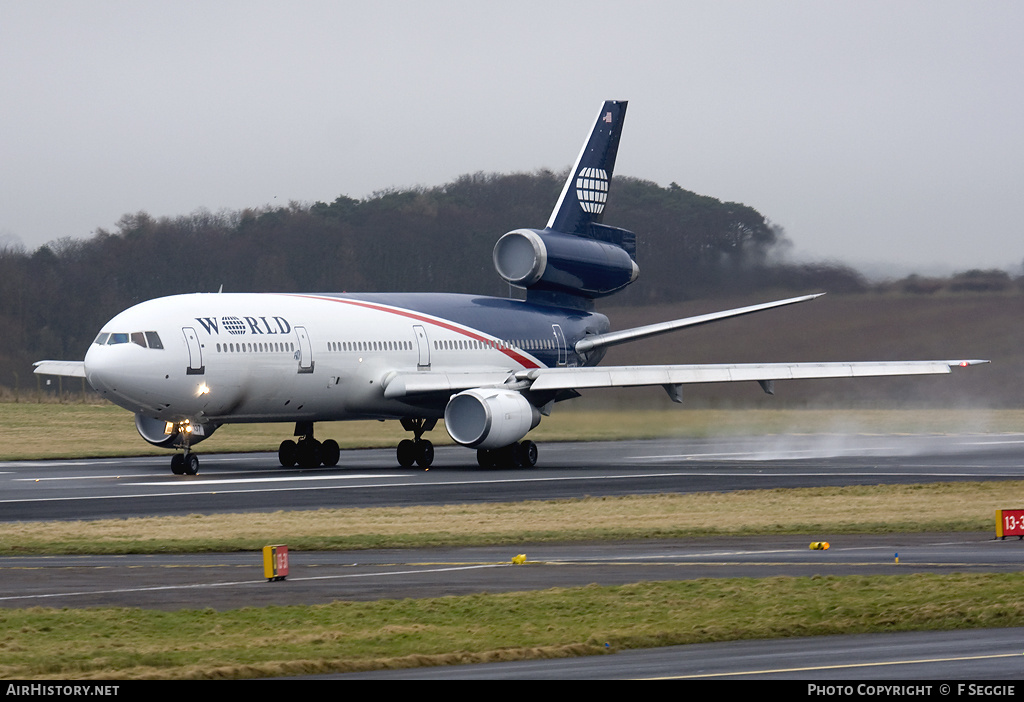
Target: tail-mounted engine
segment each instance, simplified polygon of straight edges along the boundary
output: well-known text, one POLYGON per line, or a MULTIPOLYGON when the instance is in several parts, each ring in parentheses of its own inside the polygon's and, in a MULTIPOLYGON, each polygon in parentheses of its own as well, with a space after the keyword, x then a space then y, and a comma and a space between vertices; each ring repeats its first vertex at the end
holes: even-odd
POLYGON ((570 235, 551 230, 518 229, 507 233, 498 240, 493 252, 494 265, 500 276, 511 284, 531 291, 564 293, 591 299, 608 295, 622 289, 637 278, 639 269, 635 261, 635 236, 629 231, 591 223, 589 236, 570 235))
POLYGON ((452 438, 458 443, 471 448, 490 449, 505 447, 518 441, 540 422, 541 414, 521 393, 512 390, 479 388, 461 392, 451 398, 446 407, 444 417, 446 429, 452 438))

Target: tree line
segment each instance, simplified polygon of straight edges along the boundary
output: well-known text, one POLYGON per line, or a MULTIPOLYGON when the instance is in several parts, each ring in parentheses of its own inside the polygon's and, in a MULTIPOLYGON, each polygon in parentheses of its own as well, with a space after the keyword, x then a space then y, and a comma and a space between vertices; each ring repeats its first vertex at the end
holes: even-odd
MULTIPOLYGON (((155 218, 144 212, 123 215, 112 231, 98 229, 90 239, 60 238, 31 252, 10 245, 0 251, 0 384, 30 386, 31 361, 47 358, 81 359, 100 326, 117 312, 146 299, 179 293, 216 292, 448 291, 503 296, 510 290, 492 269, 491 250, 499 235, 518 227, 542 228, 567 174, 541 171, 530 174, 472 174, 438 187, 383 191, 359 200, 342 195, 333 201, 215 213, 202 210, 184 216, 155 218)), ((616 305, 651 304, 766 288, 850 292, 867 289, 866 281, 854 270, 838 265, 790 265, 779 263, 777 253, 787 245, 784 232, 752 207, 696 194, 673 184, 665 188, 646 180, 619 177, 605 215, 605 223, 637 232, 640 280, 614 298, 616 305)))

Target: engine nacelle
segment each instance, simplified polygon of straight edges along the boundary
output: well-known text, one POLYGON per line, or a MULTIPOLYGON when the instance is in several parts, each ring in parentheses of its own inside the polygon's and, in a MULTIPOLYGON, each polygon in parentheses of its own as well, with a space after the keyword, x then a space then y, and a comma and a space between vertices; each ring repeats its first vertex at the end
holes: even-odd
POLYGON ((471 448, 490 449, 500 448, 519 441, 540 422, 540 412, 520 393, 512 390, 479 388, 461 392, 451 398, 446 407, 444 417, 446 430, 457 443, 471 448))
POLYGON ((150 418, 140 414, 135 414, 135 425, 140 436, 149 443, 162 448, 173 448, 184 443, 182 433, 186 431, 189 435, 187 442, 190 446, 203 440, 211 435, 219 425, 215 424, 168 423, 163 420, 150 418), (171 428, 168 433, 168 424, 171 428))
MULTIPOLYGON (((533 290, 556 291, 591 298, 601 297, 616 292, 635 280, 639 273, 639 268, 628 252, 620 246, 592 238, 565 234, 551 230, 516 229, 503 235, 496 244, 493 253, 494 265, 500 276, 511 284, 533 290)), ((601 226, 600 231, 632 236, 630 232, 601 226)))

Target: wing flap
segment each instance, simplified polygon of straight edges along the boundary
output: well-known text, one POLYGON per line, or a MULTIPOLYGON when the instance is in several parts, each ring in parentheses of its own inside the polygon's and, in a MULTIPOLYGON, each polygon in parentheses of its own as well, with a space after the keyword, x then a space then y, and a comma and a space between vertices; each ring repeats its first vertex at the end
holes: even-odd
POLYGON ((86 378, 84 361, 70 361, 44 360, 33 363, 35 369, 34 374, 86 378))

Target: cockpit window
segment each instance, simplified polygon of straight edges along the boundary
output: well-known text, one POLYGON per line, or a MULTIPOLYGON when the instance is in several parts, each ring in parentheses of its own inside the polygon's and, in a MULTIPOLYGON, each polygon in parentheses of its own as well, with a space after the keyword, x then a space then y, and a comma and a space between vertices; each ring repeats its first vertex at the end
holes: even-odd
POLYGON ((134 343, 144 348, 157 349, 164 349, 163 344, 157 332, 153 331, 142 332, 142 331, 128 333, 101 333, 96 339, 94 343, 101 345, 113 345, 129 343, 134 343))

